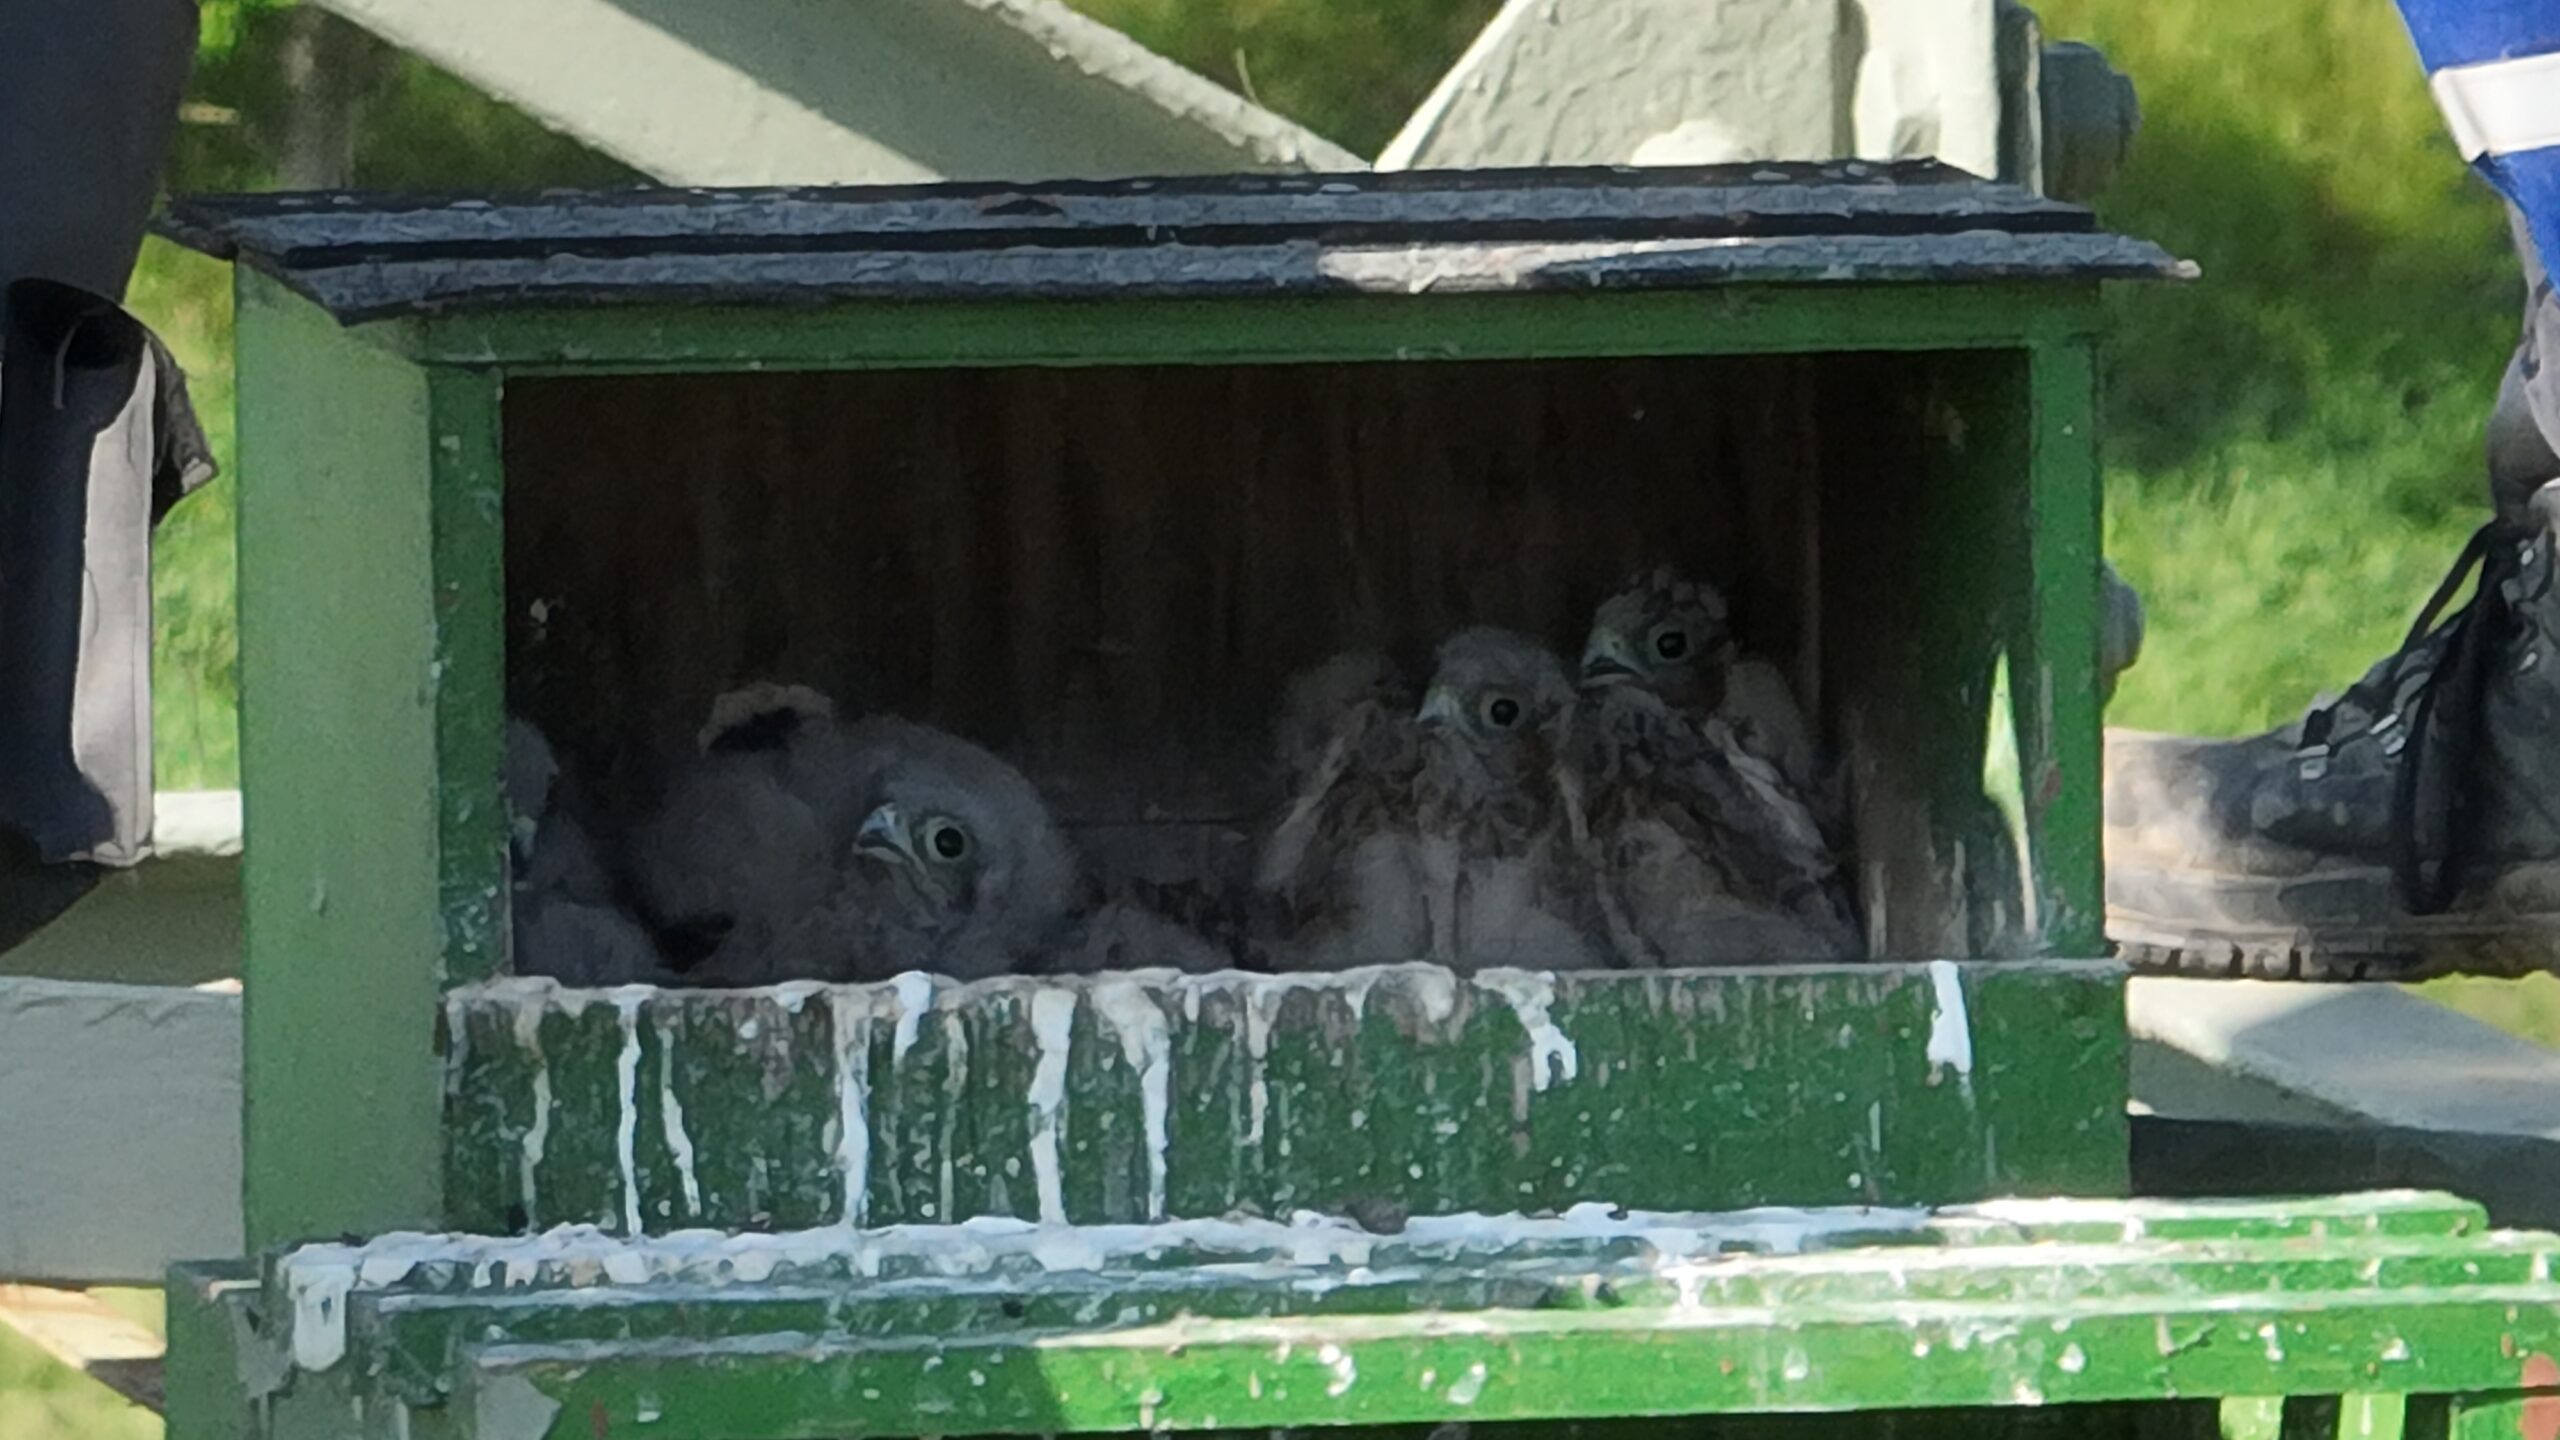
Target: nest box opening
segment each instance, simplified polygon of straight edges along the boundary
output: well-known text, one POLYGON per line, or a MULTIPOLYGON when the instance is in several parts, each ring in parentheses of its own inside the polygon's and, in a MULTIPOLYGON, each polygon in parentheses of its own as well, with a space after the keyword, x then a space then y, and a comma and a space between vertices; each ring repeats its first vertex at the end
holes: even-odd
MULTIPOLYGON (((946 728, 998 751, 1036 783, 1099 883, 1245 883, 1258 841, 1287 798, 1272 757, 1276 707, 1290 676, 1340 650, 1371 647, 1423 668, 1436 641, 1470 624, 1517 629, 1575 663, 1597 604, 1633 574, 1669 565, 1724 592, 1744 650, 1786 677, 1850 796, 1844 852, 1873 958, 2026 954, 2024 869, 1982 775, 1993 675, 2024 617, 2025 357, 2020 351, 1717 357, 644 374, 510 379, 504 403, 508 703, 547 734, 608 853, 668 791, 717 696, 754 681, 809 685, 851 716, 884 711, 946 728)), ((1748 964, 1751 954, 1696 954, 1674 964, 1748 964)))

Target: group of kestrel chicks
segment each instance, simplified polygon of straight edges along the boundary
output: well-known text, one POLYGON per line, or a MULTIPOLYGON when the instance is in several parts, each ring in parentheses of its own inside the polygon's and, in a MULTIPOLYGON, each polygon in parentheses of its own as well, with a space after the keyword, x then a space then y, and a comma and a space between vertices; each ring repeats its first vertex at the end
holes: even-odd
POLYGON ((1446 637, 1419 694, 1383 655, 1344 653, 1293 679, 1280 706, 1273 747, 1289 798, 1263 832, 1249 887, 1232 896, 1137 896, 1094 881, 1030 781, 996 755, 953 734, 890 716, 842 720, 822 695, 766 685, 721 698, 689 763, 632 838, 619 876, 557 796, 558 767, 541 735, 521 720, 509 724, 506 791, 514 827, 514 968, 581 984, 753 985, 795 979, 868 982, 915 970, 959 978, 1149 968, 1308 971, 1422 959, 1454 968, 1636 968, 1849 958, 1862 948, 1842 855, 1838 790, 1780 673, 1739 653, 1716 590, 1660 570, 1632 581, 1598 607, 1576 676, 1553 650, 1522 634, 1480 626, 1446 637))

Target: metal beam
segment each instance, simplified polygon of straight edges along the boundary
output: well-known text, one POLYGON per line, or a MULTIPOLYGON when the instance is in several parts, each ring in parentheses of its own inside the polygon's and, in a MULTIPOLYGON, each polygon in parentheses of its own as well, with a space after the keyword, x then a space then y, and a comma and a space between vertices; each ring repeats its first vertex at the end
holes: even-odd
POLYGON ((327 8, 638 170, 673 184, 863 183, 1366 168, 1359 158, 1051 0, 319 0, 327 8))
POLYGON ((1510 0, 1380 156, 1379 169, 1582 163, 1665 164, 1846 157, 1878 160, 1932 155, 1980 176, 1998 176, 2002 100, 1994 58, 1993 0, 1905 0, 1894 4, 1783 0, 1510 0))
POLYGON ((80 1371, 127 1400, 157 1414, 164 1409, 163 1359, 166 1343, 158 1333, 82 1290, 0 1284, 0 1326, 6 1326, 57 1360, 80 1371))
POLYGON ((67 1283, 156 1282, 175 1259, 238 1255, 242 1241, 240 1201, 240 997, 232 991, 0 978, 0 1175, 0 1276, 67 1283))

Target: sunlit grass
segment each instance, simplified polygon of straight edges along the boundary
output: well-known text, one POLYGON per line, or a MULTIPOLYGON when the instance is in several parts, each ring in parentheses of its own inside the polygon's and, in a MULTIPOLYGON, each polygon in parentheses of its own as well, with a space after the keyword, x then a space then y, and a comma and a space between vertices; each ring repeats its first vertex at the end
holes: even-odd
MULTIPOLYGON (((5 1327, 0 1325, 0 1436, 8 1440, 158 1440, 164 1430, 161 1418, 133 1404, 78 1371, 64 1365, 5 1327)), ((122 1289, 99 1292, 119 1311, 156 1329, 161 1324, 162 1300, 157 1290, 122 1289)))

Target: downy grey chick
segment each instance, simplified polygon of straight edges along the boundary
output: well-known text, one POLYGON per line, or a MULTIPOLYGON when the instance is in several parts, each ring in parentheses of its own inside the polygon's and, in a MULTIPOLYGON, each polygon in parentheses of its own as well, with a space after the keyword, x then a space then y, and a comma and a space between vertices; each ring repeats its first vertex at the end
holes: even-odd
POLYGON ((858 798, 866 780, 859 745, 835 717, 833 702, 807 687, 758 685, 721 695, 697 738, 697 755, 675 774, 664 797, 637 833, 634 855, 638 892, 672 959, 689 966, 732 944, 747 950, 762 949, 828 899, 862 813, 858 798))
POLYGON ((1070 921, 1078 891, 1076 857, 1034 788, 1018 771, 982 748, 931 727, 877 717, 845 730, 861 780, 861 815, 841 863, 829 868, 817 899, 769 938, 741 932, 702 968, 699 979, 714 984, 758 984, 790 979, 871 982, 915 969, 967 980, 1028 969, 1059 943, 1070 921))
POLYGON ((645 931, 618 900, 612 878, 587 831, 561 800, 559 762, 547 739, 530 722, 510 716, 505 726, 502 786, 509 822, 511 968, 517 974, 547 976, 579 987, 668 982, 675 978, 645 931))

